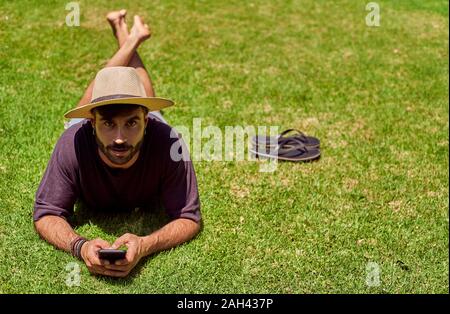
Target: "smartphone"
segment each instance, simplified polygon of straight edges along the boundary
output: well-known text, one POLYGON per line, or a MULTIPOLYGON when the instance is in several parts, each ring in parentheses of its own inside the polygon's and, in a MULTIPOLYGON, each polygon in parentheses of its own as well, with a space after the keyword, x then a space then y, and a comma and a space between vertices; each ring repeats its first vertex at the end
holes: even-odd
POLYGON ((126 250, 106 249, 101 249, 98 251, 98 255, 100 259, 102 259, 110 261, 114 261, 122 259, 124 259, 126 255, 126 250))

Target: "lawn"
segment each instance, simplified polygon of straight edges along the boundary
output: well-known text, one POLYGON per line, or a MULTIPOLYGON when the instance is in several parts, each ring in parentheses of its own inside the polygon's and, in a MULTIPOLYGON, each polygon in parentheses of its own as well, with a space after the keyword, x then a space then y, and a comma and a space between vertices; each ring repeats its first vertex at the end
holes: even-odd
MULTIPOLYGON (((366 2, 353 0, 327 1, 192 1, 80 1, 81 22, 79 27, 68 27, 65 23, 67 1, 0 1, 0 293, 449 293, 449 202, 448 1, 378 1, 381 17, 379 28, 366 26, 366 2), (74 258, 41 240, 33 229, 32 218, 34 196, 54 146, 63 129, 63 114, 77 103, 88 83, 117 47, 105 17, 108 10, 126 7, 129 15, 141 14, 153 30, 153 37, 138 50, 151 73, 157 95, 173 99, 177 104, 164 112, 171 125, 192 126, 193 118, 202 118, 202 126, 214 125, 225 131, 226 126, 276 125, 283 129, 295 127, 321 139, 321 160, 309 163, 279 163, 276 172, 260 172, 260 161, 195 161, 204 225, 202 232, 192 242, 147 258, 128 279, 118 280, 91 276, 81 263, 80 286, 66 286, 68 263, 77 262, 74 258), (374 284, 371 265, 379 270, 378 281, 374 284)), ((148 233, 166 220, 164 213, 134 213, 113 216, 80 215, 75 230, 89 238, 100 237, 112 241, 125 232, 148 233)))

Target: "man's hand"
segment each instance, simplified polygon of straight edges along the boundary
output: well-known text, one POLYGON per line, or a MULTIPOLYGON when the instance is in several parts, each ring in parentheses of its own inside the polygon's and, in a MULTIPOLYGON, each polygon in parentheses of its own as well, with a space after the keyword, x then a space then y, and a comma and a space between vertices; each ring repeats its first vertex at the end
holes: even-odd
POLYGON ((106 261, 104 261, 104 266, 106 270, 110 271, 114 271, 119 277, 123 277, 127 276, 130 272, 136 265, 143 256, 142 242, 142 238, 133 234, 128 233, 123 235, 115 241, 111 248, 113 249, 117 249, 124 244, 127 248, 126 258, 119 260, 117 260, 113 265, 106 261))
POLYGON ((98 250, 103 249, 107 249, 112 246, 106 241, 101 239, 96 239, 87 242, 83 245, 81 251, 81 255, 90 273, 94 274, 98 274, 107 276, 118 277, 124 277, 123 272, 112 270, 106 268, 107 261, 100 260, 98 256, 98 250))

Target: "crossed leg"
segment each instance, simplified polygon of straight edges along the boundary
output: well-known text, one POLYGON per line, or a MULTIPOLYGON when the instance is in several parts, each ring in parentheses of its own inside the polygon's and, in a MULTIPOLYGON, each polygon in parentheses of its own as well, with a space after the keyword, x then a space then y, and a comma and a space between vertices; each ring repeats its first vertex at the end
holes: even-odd
MULTIPOLYGON (((126 10, 121 10, 108 13, 107 18, 118 41, 119 49, 107 63, 104 67, 121 66, 129 66, 135 68, 144 86, 147 96, 154 97, 154 92, 151 80, 145 67, 137 52, 137 49, 141 43, 150 38, 151 33, 147 25, 143 23, 142 19, 138 15, 134 16, 134 24, 129 33, 125 22, 126 10)), ((94 82, 93 80, 86 90, 83 96, 77 105, 77 107, 90 103, 94 82)))
MULTIPOLYGON (((112 28, 114 34, 117 39, 119 45, 119 49, 124 45, 129 36, 128 30, 125 18, 127 12, 124 9, 119 11, 115 11, 108 13, 107 18, 112 28)), ((136 70, 144 86, 146 92, 148 97, 155 97, 154 92, 151 80, 149 75, 137 51, 137 50, 133 53, 128 65, 130 67, 134 67, 136 70)), ((145 24, 139 16, 134 16, 134 24, 131 32, 133 36, 147 36, 146 33, 148 33, 148 37, 145 37, 145 39, 150 38, 151 34, 147 24, 145 24)))

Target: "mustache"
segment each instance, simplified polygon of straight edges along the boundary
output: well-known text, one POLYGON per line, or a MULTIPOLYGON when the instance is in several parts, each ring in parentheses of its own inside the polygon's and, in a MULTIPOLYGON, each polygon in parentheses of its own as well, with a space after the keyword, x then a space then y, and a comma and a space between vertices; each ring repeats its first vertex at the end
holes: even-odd
POLYGON ((117 150, 120 151, 128 150, 132 148, 133 147, 132 145, 122 144, 119 145, 115 144, 111 144, 113 145, 109 145, 108 144, 107 149, 117 150))

